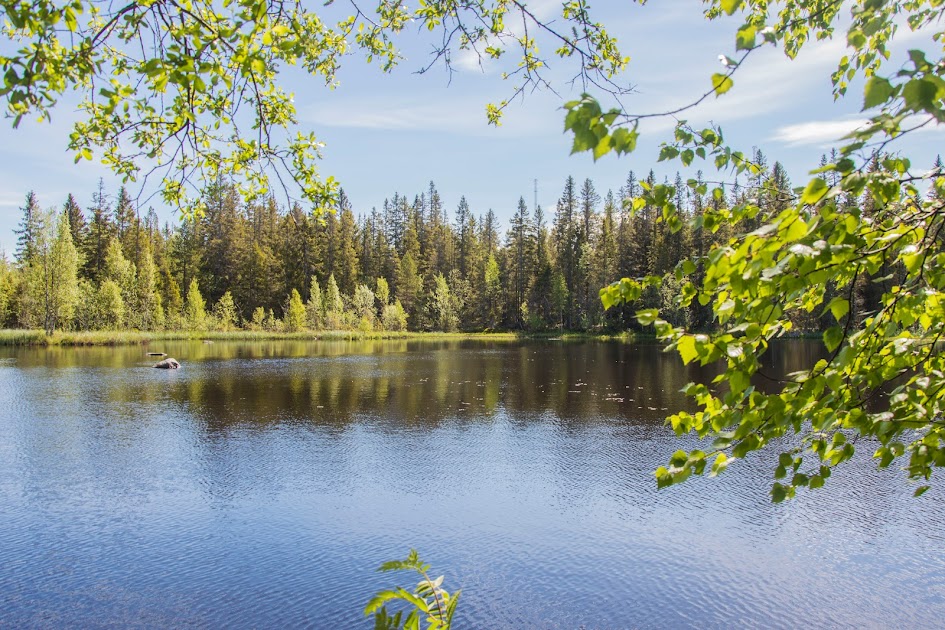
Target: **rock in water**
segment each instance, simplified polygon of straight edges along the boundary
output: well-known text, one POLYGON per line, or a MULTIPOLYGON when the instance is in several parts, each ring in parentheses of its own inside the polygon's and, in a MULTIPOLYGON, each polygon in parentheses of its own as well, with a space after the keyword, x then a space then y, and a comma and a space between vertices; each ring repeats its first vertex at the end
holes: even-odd
POLYGON ((157 363, 153 366, 154 368, 169 369, 176 369, 180 368, 180 364, 176 359, 172 358, 167 358, 157 363))
POLYGON ((167 355, 166 353, 158 352, 148 352, 147 355, 150 356, 155 356, 166 357, 167 355))

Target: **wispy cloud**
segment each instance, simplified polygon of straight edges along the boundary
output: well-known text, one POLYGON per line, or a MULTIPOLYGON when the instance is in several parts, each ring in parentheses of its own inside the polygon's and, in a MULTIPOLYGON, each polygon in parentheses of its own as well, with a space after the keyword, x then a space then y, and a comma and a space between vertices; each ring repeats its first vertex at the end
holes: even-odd
MULTIPOLYGON (((829 89, 826 78, 830 67, 842 53, 845 43, 829 40, 809 45, 796 60, 787 59, 781 52, 772 49, 761 51, 748 59, 733 75, 734 87, 727 93, 719 97, 710 95, 697 107, 679 113, 678 118, 708 122, 723 123, 761 117, 797 107, 797 94, 824 92, 829 89)), ((695 100, 711 87, 710 75, 723 69, 716 61, 717 51, 706 51, 705 62, 677 65, 679 70, 663 76, 658 83, 640 83, 638 101, 629 106, 633 111, 646 112, 672 111, 695 100), (687 86, 684 91, 680 86, 687 86)), ((668 116, 647 121, 646 131, 663 131, 675 125, 675 118, 668 116)))
POLYGON ((452 67, 461 71, 488 74, 492 68, 491 60, 483 53, 471 49, 459 50, 451 60, 452 67))
POLYGON ((858 119, 820 120, 811 121, 783 126, 775 130, 772 139, 790 146, 813 146, 828 147, 846 135, 867 124, 867 119, 858 118, 858 119))
POLYGON ((24 204, 24 195, 0 190, 0 208, 17 208, 24 204))
MULTIPOLYGON (((326 127, 391 131, 421 131, 473 136, 481 136, 495 134, 497 130, 487 124, 485 109, 487 98, 483 97, 465 98, 413 99, 406 97, 394 102, 381 102, 371 96, 360 99, 346 99, 311 105, 301 110, 303 121, 326 127)), ((518 108, 514 102, 507 108, 502 124, 502 133, 521 136, 560 130, 560 111, 553 107, 541 108, 536 114, 536 108, 518 108)))
POLYGON ((303 110, 303 117, 306 121, 330 127, 353 128, 396 131, 425 129, 441 131, 469 129, 474 124, 483 125, 484 114, 481 108, 476 113, 469 105, 448 106, 405 102, 380 104, 373 99, 360 99, 356 101, 345 99, 345 100, 313 105, 303 110))

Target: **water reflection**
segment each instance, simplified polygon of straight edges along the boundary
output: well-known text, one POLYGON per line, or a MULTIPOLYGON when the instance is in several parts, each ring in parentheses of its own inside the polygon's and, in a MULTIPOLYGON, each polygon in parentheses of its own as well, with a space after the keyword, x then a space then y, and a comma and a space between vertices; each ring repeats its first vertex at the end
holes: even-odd
MULTIPOLYGON (((772 471, 763 460, 749 459, 721 478, 657 492, 650 472, 681 445, 662 424, 667 411, 686 404, 679 391, 688 381, 710 381, 717 368, 685 367, 656 345, 615 343, 365 341, 361 342, 169 343, 157 348, 7 349, 0 364, 0 626, 285 627, 368 627, 358 611, 373 589, 388 582, 373 571, 378 563, 416 546, 464 592, 460 628, 587 628, 820 625, 932 626, 945 614, 945 562, 941 554, 945 517, 939 488, 915 502, 898 471, 877 472, 867 454, 833 477, 829 487, 786 506, 771 506, 765 491, 772 471), (146 350, 162 350, 182 361, 181 371, 151 370, 146 350)), ((816 343, 794 342, 774 346, 765 369, 782 374, 810 365, 822 352, 816 343)))
POLYGON ((101 389, 76 391, 74 382, 60 378, 56 384, 69 396, 96 396, 95 403, 108 403, 129 413, 136 404, 164 402, 185 405, 203 419, 210 431, 225 429, 230 424, 250 423, 258 426, 296 421, 339 426, 369 418, 383 418, 397 426, 434 426, 448 418, 489 419, 499 407, 519 421, 550 413, 566 424, 594 418, 661 424, 668 410, 687 404, 679 391, 686 380, 705 380, 714 377, 716 368, 682 367, 675 358, 654 344, 548 342, 394 341, 227 343, 167 343, 160 348, 184 362, 184 370, 167 372, 147 369, 152 362, 141 348, 95 348, 7 351, 18 369, 44 368, 107 371, 110 376, 101 389))

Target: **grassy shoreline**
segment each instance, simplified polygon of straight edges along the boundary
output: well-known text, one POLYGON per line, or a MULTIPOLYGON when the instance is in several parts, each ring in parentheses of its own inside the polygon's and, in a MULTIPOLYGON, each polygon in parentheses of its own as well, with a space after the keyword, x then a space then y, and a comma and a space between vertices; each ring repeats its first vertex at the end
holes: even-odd
POLYGON ((111 331, 58 332, 48 336, 41 330, 8 329, 0 331, 0 346, 63 347, 148 345, 153 342, 180 341, 238 341, 251 342, 285 340, 308 341, 342 341, 395 339, 440 340, 465 340, 469 339, 490 340, 540 339, 553 340, 632 340, 635 336, 631 333, 602 334, 578 332, 530 333, 512 331, 494 332, 468 332, 446 333, 441 332, 347 331, 318 331, 286 332, 238 330, 234 331, 111 331))

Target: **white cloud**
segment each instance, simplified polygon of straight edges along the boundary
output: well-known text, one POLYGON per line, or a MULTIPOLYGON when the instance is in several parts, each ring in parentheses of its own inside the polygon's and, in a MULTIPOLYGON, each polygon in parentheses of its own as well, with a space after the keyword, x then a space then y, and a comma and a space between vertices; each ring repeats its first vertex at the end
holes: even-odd
POLYGON ((864 119, 842 119, 840 120, 829 120, 811 121, 783 126, 775 130, 772 139, 791 146, 813 146, 828 147, 844 136, 865 125, 868 121, 864 119))
MULTIPOLYGON (((829 94, 829 69, 842 54, 845 42, 828 40, 811 44, 794 60, 787 59, 780 51, 770 49, 762 50, 749 57, 733 76, 734 86, 729 92, 719 97, 710 95, 696 107, 680 112, 676 116, 684 119, 722 123, 766 116, 776 112, 807 106, 811 95, 816 93, 829 94)), ((679 69, 662 76, 658 82, 642 83, 638 86, 638 95, 632 98, 637 102, 628 104, 631 111, 640 113, 671 111, 694 101, 711 87, 710 75, 721 70, 717 60, 718 51, 706 50, 697 63, 669 63, 669 67, 679 69)), ((675 126, 675 118, 668 116, 646 121, 645 128, 650 132, 664 131, 675 126)))
POLYGON ((451 58, 451 62, 454 68, 463 71, 481 73, 489 73, 491 64, 489 59, 485 54, 481 54, 471 49, 461 50, 451 58))
MULTIPOLYGON (((327 127, 395 131, 412 131, 447 133, 469 136, 487 136, 497 134, 523 136, 560 131, 561 111, 554 106, 537 107, 531 102, 528 107, 520 107, 518 101, 511 102, 505 111, 500 131, 487 124, 485 109, 488 97, 473 96, 463 99, 453 97, 445 98, 418 98, 404 97, 391 101, 369 96, 359 99, 349 98, 316 104, 300 109, 304 122, 327 127)), ((538 100, 539 95, 534 95, 531 100, 538 100)))
POLYGON ((463 105, 447 106, 443 104, 434 105, 406 102, 381 104, 372 99, 361 99, 357 100, 345 99, 345 100, 311 106, 304 111, 303 117, 306 121, 331 127, 371 129, 396 131, 429 129, 441 131, 467 129, 474 124, 483 125, 484 114, 482 109, 474 113, 472 107, 463 105))

